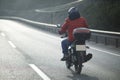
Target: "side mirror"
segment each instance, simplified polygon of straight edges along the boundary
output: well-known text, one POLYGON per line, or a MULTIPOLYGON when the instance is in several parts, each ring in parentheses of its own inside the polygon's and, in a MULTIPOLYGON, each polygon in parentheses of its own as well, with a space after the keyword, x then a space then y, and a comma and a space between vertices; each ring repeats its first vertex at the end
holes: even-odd
POLYGON ((56 24, 57 28, 61 28, 61 24, 57 24, 57 26, 56 24))

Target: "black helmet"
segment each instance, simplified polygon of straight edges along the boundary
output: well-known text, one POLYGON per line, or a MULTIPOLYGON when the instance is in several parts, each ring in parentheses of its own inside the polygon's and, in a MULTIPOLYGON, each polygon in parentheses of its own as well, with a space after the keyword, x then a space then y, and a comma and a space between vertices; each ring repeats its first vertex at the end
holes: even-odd
POLYGON ((70 20, 74 20, 80 17, 80 14, 78 8, 74 7, 71 7, 68 11, 69 18, 70 20))
POLYGON ((77 8, 76 7, 72 7, 68 10, 68 14, 70 14, 74 13, 79 12, 77 8))

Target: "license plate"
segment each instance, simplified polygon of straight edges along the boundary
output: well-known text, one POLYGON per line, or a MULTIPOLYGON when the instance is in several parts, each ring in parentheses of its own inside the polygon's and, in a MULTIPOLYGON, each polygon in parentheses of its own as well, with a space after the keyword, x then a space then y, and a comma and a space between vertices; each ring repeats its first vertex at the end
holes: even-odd
POLYGON ((86 46, 84 45, 76 45, 76 51, 86 51, 86 46))

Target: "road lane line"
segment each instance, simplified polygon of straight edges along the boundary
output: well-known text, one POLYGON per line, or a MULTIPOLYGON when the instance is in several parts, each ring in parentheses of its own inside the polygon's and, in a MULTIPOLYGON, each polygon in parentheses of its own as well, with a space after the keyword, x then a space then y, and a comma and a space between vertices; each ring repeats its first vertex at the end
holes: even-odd
POLYGON ((120 55, 113 53, 106 51, 105 51, 92 47, 89 48, 95 50, 102 52, 109 54, 120 57, 120 55))
POLYGON ((29 64, 30 67, 40 76, 42 76, 40 77, 44 80, 51 80, 46 74, 41 71, 38 67, 33 64, 29 64))
POLYGON ((1 33, 1 34, 4 38, 6 35, 2 32, 1 33))
POLYGON ((10 41, 7 42, 14 48, 16 48, 16 46, 10 41))

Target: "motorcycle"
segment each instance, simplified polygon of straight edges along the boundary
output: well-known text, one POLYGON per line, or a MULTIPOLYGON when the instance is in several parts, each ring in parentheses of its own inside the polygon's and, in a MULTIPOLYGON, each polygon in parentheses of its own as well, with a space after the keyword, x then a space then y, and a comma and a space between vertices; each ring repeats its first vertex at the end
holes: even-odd
MULTIPOLYGON (((74 29, 73 33, 75 40, 68 48, 68 54, 67 58, 65 62, 66 64, 66 66, 69 70, 73 65, 75 69, 75 71, 77 74, 81 74, 82 69, 83 65, 83 63, 84 63, 91 59, 92 58, 92 54, 90 52, 86 57, 86 49, 90 47, 86 46, 85 42, 90 38, 91 33, 89 29, 87 28, 77 28, 75 29, 74 29)), ((63 38, 67 36, 66 33, 64 37, 62 35, 62 39, 63 38)))
POLYGON ((75 70, 78 74, 81 74, 82 69, 83 65, 83 63, 90 59, 92 56, 92 55, 90 52, 88 56, 86 56, 86 49, 90 47, 86 46, 85 41, 86 43, 86 39, 87 41, 90 37, 90 33, 91 34, 90 30, 86 28, 76 28, 73 32, 73 33, 75 40, 69 47, 68 50, 68 56, 66 62, 65 60, 66 64, 66 66, 69 70, 71 66, 74 66, 75 70))

